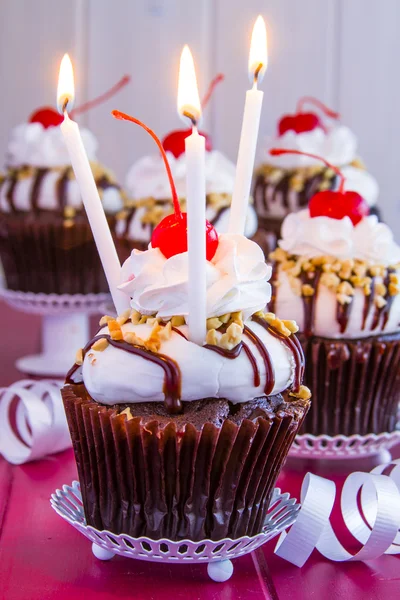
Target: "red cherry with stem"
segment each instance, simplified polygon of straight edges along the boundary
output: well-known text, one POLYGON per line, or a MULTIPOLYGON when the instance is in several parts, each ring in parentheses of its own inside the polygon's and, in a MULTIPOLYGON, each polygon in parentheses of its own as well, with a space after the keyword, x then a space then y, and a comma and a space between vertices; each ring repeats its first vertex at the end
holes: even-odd
POLYGON ((30 116, 29 121, 31 123, 41 123, 45 129, 55 126, 59 126, 63 120, 63 116, 54 109, 50 107, 42 107, 37 110, 30 116))
MULTIPOLYGON (((175 158, 179 158, 185 151, 185 140, 188 136, 192 134, 192 128, 184 130, 175 130, 166 135, 162 141, 162 145, 166 153, 167 152, 171 152, 175 158)), ((202 132, 198 132, 205 137, 205 145, 206 151, 212 151, 212 144, 210 136, 202 132)))
POLYGON ((272 156, 277 156, 285 154, 292 154, 305 156, 322 161, 326 166, 330 168, 337 174, 340 179, 339 187, 337 191, 329 190, 320 191, 311 198, 309 202, 309 212, 311 217, 326 216, 335 219, 341 219, 348 216, 354 225, 360 222, 363 217, 368 216, 369 212, 368 205, 361 195, 354 191, 344 191, 345 178, 342 172, 335 166, 330 163, 320 156, 296 150, 274 148, 269 151, 272 156))
MULTIPOLYGON (((173 214, 166 217, 157 225, 153 232, 151 242, 153 248, 159 248, 165 257, 169 258, 177 254, 187 251, 187 215, 181 211, 175 185, 166 153, 161 142, 154 132, 143 123, 137 119, 119 111, 113 109, 112 113, 115 118, 132 122, 140 126, 154 139, 160 150, 166 169, 171 189, 174 210, 173 214)), ((218 235, 215 229, 211 223, 207 221, 205 223, 206 247, 206 256, 207 260, 211 260, 215 255, 218 245, 218 235)))
MULTIPOLYGON (((188 250, 187 235, 187 213, 182 213, 182 218, 177 220, 174 214, 165 217, 155 228, 152 235, 151 243, 153 248, 158 248, 167 259, 177 254, 183 253, 188 250)), ((213 225, 208 221, 206 221, 206 260, 211 261, 215 254, 218 247, 218 235, 213 225)))
POLYGON ((337 119, 341 116, 336 112, 329 108, 319 100, 309 96, 300 98, 297 104, 295 115, 284 115, 278 124, 279 137, 289 130, 293 130, 297 133, 301 133, 314 130, 319 127, 326 131, 326 129, 322 121, 318 115, 312 112, 304 112, 304 104, 313 104, 327 116, 334 119, 337 119))

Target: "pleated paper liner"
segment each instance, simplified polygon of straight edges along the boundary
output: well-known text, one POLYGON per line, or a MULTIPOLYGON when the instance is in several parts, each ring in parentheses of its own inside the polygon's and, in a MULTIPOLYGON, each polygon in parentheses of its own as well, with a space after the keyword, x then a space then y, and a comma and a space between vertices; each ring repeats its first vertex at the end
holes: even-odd
POLYGON ((355 434, 363 435, 373 433, 391 432, 396 429, 398 406, 400 398, 400 333, 369 337, 356 340, 338 340, 298 335, 303 347, 306 359, 305 384, 312 390, 313 398, 311 409, 305 420, 301 433, 336 435, 341 434, 348 436, 355 434))
MULTIPOLYGON (((84 215, 77 216, 70 227, 66 226, 64 220, 58 214, 42 211, 37 214, 19 214, 2 215, 0 230, 0 254, 4 269, 7 288, 24 292, 66 294, 107 293, 108 288, 96 247, 87 219, 84 215)), ((128 257, 129 251, 121 248, 121 261, 128 257)), ((113 219, 109 217, 110 226, 113 230, 113 219)))
POLYGON ((206 538, 216 540, 226 537, 236 538, 260 532, 275 483, 294 437, 298 431, 309 405, 308 401, 288 401, 252 420, 240 418, 238 422, 223 418, 221 424, 206 422, 200 426, 198 421, 177 427, 173 416, 168 422, 144 419, 138 415, 129 420, 115 409, 100 405, 89 398, 83 385, 66 385, 62 393, 77 464, 87 523, 100 530, 158 539, 165 537, 172 540, 189 539, 196 541, 206 538))

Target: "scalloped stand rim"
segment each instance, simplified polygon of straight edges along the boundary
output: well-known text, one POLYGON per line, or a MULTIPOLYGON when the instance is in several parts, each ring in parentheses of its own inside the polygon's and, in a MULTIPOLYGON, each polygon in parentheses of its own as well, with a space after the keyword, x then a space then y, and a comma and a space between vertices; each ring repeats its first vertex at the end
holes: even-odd
POLYGON ((190 540, 172 541, 167 539, 153 540, 147 537, 133 538, 125 534, 116 534, 106 531, 99 531, 92 527, 86 525, 81 499, 80 487, 79 482, 74 481, 71 486, 65 485, 52 494, 50 502, 53 509, 65 520, 92 542, 92 553, 100 560, 110 560, 116 554, 131 558, 153 562, 166 563, 206 563, 208 575, 213 581, 220 582, 228 581, 233 572, 232 559, 251 552, 280 533, 294 523, 301 505, 287 493, 281 493, 280 488, 275 488, 266 519, 266 523, 262 532, 252 537, 245 536, 237 539, 228 538, 216 541, 202 540, 195 542, 190 540))

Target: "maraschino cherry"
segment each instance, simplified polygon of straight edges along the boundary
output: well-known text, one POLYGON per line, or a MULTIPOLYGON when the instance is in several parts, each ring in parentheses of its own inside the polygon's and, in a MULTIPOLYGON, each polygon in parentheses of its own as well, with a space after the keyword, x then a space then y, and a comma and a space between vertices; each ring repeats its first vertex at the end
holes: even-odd
MULTIPOLYGON (((192 132, 192 128, 182 130, 175 130, 166 135, 162 141, 163 147, 166 152, 171 152, 175 158, 179 158, 185 151, 185 140, 192 132)), ((211 82, 207 91, 201 102, 201 105, 203 110, 208 103, 216 86, 224 79, 224 74, 218 74, 211 82)), ((212 149, 212 142, 210 136, 205 133, 200 131, 199 134, 205 137, 205 145, 206 151, 210 152, 212 149)))
MULTIPOLYGON (((81 105, 71 111, 69 116, 73 118, 76 114, 85 112, 109 99, 123 87, 130 82, 130 75, 126 75, 121 78, 122 79, 100 96, 81 105)), ((43 107, 38 109, 30 115, 29 122, 32 123, 41 123, 44 128, 55 127, 59 126, 62 122, 64 117, 58 111, 51 107, 43 107)))
POLYGON ((339 187, 337 191, 329 190, 320 191, 313 196, 309 201, 309 212, 311 217, 327 216, 331 218, 340 220, 347 216, 351 219, 353 225, 357 225, 363 217, 368 216, 369 212, 368 204, 360 194, 354 191, 344 191, 345 178, 342 172, 335 166, 331 164, 323 158, 317 155, 303 152, 297 150, 273 148, 269 151, 272 156, 277 156, 285 154, 292 154, 310 157, 321 161, 338 175, 340 179, 339 187))
MULTIPOLYGON (((187 214, 182 212, 180 206, 175 185, 166 153, 161 142, 154 132, 143 123, 131 116, 116 110, 111 112, 115 118, 132 122, 140 126, 152 137, 159 147, 166 169, 171 189, 174 209, 174 213, 164 218, 155 228, 152 235, 151 244, 153 248, 158 248, 167 259, 177 254, 186 252, 188 248, 187 239, 187 214)), ((216 230, 210 222, 206 221, 205 225, 206 245, 206 257, 208 261, 212 260, 218 247, 218 235, 216 230)))
POLYGON ((304 104, 313 104, 323 112, 327 116, 334 119, 338 119, 340 117, 339 113, 332 110, 315 98, 311 97, 303 97, 298 101, 295 114, 288 114, 283 116, 278 123, 278 132, 280 137, 287 131, 292 130, 298 133, 302 133, 314 130, 319 127, 325 131, 327 131, 321 119, 316 113, 310 112, 304 112, 304 104))

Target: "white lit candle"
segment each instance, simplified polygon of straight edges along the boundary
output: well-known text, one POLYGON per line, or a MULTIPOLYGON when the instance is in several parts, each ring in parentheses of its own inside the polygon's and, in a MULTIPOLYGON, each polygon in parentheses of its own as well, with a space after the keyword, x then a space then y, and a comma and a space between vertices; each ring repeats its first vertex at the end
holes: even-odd
POLYGON ((103 267, 117 313, 120 314, 129 308, 129 299, 123 292, 118 289, 121 267, 97 188, 77 123, 71 120, 68 115, 67 110, 71 110, 74 100, 74 81, 72 65, 69 57, 66 53, 61 61, 57 94, 57 102, 59 110, 64 116, 64 122, 60 125, 69 153, 71 162, 79 187, 83 202, 103 267))
POLYGON ((201 107, 193 59, 189 49, 186 45, 181 53, 178 89, 178 113, 185 121, 188 117, 192 123, 192 134, 185 139, 186 167, 187 167, 186 178, 187 219, 188 237, 188 294, 189 316, 189 340, 203 346, 206 336, 206 301, 207 295, 206 272, 206 199, 205 176, 205 138, 198 133, 197 124, 201 116, 201 107))
POLYGON ((244 235, 246 217, 250 192, 258 135, 263 96, 263 92, 258 90, 257 86, 264 74, 267 67, 267 39, 265 23, 262 17, 258 16, 253 29, 249 58, 249 75, 253 83, 252 89, 247 91, 236 170, 229 225, 229 233, 244 235))

